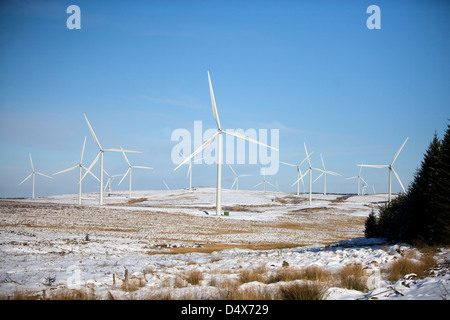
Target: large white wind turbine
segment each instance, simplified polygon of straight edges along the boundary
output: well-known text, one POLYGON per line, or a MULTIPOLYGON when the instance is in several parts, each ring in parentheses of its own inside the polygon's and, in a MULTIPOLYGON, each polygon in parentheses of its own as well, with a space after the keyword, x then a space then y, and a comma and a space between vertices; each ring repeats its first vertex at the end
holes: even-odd
POLYGON ((31 153, 29 153, 29 157, 32 171, 33 172, 29 175, 21 182, 18 184, 20 185, 30 178, 31 176, 32 178, 32 199, 36 198, 35 197, 35 176, 36 174, 41 175, 45 177, 53 179, 49 176, 40 172, 35 171, 34 166, 32 160, 31 153))
POLYGON ((292 184, 292 187, 296 182, 297 184, 298 180, 303 179, 309 172, 309 205, 311 205, 312 201, 312 170, 317 170, 315 171, 323 172, 323 169, 313 168, 311 164, 306 146, 306 144, 304 141, 304 146, 306 155, 306 159, 307 159, 309 167, 307 170, 297 181, 292 184))
POLYGON ((331 171, 326 170, 322 155, 321 153, 321 159, 323 167, 323 171, 322 172, 314 181, 315 183, 323 174, 324 178, 324 193, 322 194, 326 195, 326 175, 329 174, 336 176, 341 174, 339 174, 331 171))
MULTIPOLYGON (((88 171, 90 171, 100 157, 100 183, 99 204, 103 206, 103 174, 104 170, 103 165, 103 156, 104 152, 123 152, 142 153, 138 151, 134 151, 119 149, 111 148, 113 149, 103 149, 92 128, 85 114, 84 115, 84 116, 91 132, 93 138, 99 148, 99 152, 92 163, 88 169, 88 171)), ((86 174, 88 173, 86 172, 83 177, 83 179, 86 174)))
MULTIPOLYGON (((152 167, 140 166, 132 166, 126 156, 125 152, 122 152, 125 159, 129 167, 128 168, 126 172, 123 176, 119 183, 120 186, 120 184, 129 173, 129 199, 131 199, 131 188, 132 170, 130 169, 134 168, 145 169, 153 169, 152 167)), ((121 150, 123 151, 122 147, 121 150)))
POLYGON ((394 173, 404 192, 405 192, 405 189, 396 171, 394 170, 393 165, 401 151, 406 143, 408 139, 407 137, 406 139, 400 148, 395 155, 392 161, 389 165, 366 165, 362 164, 357 166, 359 166, 379 168, 389 168, 389 194, 388 201, 391 202, 391 175, 393 171, 394 173))
POLYGON ((231 187, 232 190, 235 184, 236 186, 236 190, 238 190, 238 185, 239 177, 252 176, 248 174, 242 175, 238 175, 235 171, 231 166, 230 164, 229 166, 233 173, 236 177, 231 187))
POLYGON ((258 141, 241 134, 235 132, 231 132, 223 130, 220 124, 218 113, 215 100, 212 86, 209 71, 208 72, 208 76, 211 99, 212 105, 213 113, 217 126, 217 131, 196 150, 175 168, 176 171, 180 166, 184 164, 201 151, 207 146, 217 137, 217 178, 216 203, 216 215, 222 215, 221 202, 221 191, 222 169, 221 171, 222 163, 222 153, 223 149, 222 140, 222 134, 226 134, 255 143, 259 144, 263 146, 271 148, 278 151, 277 149, 262 143, 258 141))
POLYGON ((361 165, 360 168, 359 172, 357 176, 353 176, 353 177, 346 178, 347 180, 350 179, 357 179, 358 185, 358 187, 357 194, 360 195, 360 186, 361 180, 366 184, 367 184, 366 182, 361 175, 362 167, 361 165))
POLYGON ((79 168, 79 180, 78 185, 79 191, 78 200, 78 204, 81 205, 82 185, 82 169, 84 169, 90 173, 96 180, 100 181, 92 172, 88 171, 88 170, 82 163, 86 140, 86 136, 85 136, 81 153, 80 160, 79 164, 67 169, 59 171, 59 172, 52 174, 55 175, 73 170, 77 168, 79 168))

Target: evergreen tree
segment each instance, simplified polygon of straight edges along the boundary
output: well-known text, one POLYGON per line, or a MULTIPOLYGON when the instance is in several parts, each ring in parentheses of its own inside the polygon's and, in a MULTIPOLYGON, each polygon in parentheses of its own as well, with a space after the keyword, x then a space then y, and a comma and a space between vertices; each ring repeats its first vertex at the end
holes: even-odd
POLYGON ((425 154, 420 167, 416 172, 413 181, 405 195, 400 195, 390 203, 380 208, 378 220, 373 210, 366 221, 365 237, 382 237, 388 240, 411 242, 419 242, 434 245, 450 245, 450 125, 448 125, 444 138, 440 141, 436 133, 425 154))
POLYGON ((434 220, 433 227, 436 231, 434 239, 435 244, 450 244, 450 125, 447 125, 447 129, 441 144, 438 172, 439 178, 437 185, 436 196, 436 215, 434 220))

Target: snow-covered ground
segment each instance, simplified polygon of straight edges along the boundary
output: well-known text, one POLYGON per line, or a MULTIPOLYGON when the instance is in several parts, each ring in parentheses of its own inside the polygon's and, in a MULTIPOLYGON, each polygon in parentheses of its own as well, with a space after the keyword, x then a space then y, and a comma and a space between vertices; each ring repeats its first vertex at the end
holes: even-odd
MULTIPOLYGON (((77 206, 78 195, 67 195, 41 198, 34 200, 12 200, 0 202, 0 294, 7 297, 20 290, 49 295, 65 288, 79 288, 93 290, 98 298, 133 299, 160 298, 169 293, 171 299, 223 299, 224 283, 236 282, 243 270, 258 270, 265 278, 287 266, 300 269, 315 265, 334 273, 348 264, 360 264, 364 268, 367 291, 349 290, 328 282, 325 297, 331 300, 382 299, 418 299, 441 300, 450 298, 449 248, 442 248, 434 257, 442 267, 423 279, 409 275, 393 283, 386 280, 386 270, 391 262, 405 255, 419 257, 415 249, 405 244, 388 244, 381 239, 367 239, 363 237, 364 219, 372 210, 387 199, 386 194, 359 196, 337 195, 313 195, 313 203, 309 206, 307 194, 298 196, 279 192, 223 190, 223 208, 229 212, 229 216, 215 216, 215 188, 200 188, 193 190, 133 191, 134 203, 128 203, 127 192, 115 192, 105 195, 104 206, 98 207, 98 193, 83 194, 83 206, 77 206), (185 279, 192 270, 201 271, 202 278, 198 285, 191 284, 185 279), (129 279, 136 287, 132 290, 123 288, 126 272, 129 279), (289 244, 277 248, 278 243, 289 244)), ((239 284, 239 290, 258 288, 275 291, 285 282, 268 283, 261 281, 239 284)))

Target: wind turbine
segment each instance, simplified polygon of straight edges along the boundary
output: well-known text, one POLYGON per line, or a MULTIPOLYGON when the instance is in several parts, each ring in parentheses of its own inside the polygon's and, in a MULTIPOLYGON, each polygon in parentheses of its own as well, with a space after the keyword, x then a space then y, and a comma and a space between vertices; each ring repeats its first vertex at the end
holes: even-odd
POLYGON ((405 192, 405 189, 396 171, 394 170, 393 165, 401 151, 406 143, 408 139, 407 137, 406 139, 400 148, 395 155, 392 161, 389 165, 366 165, 362 164, 357 166, 359 166, 379 168, 389 168, 389 194, 388 201, 391 202, 391 182, 392 178, 391 177, 393 171, 394 173, 404 192, 405 192))
POLYGON ((35 199, 35 176, 36 174, 41 175, 45 177, 53 179, 49 176, 40 172, 35 171, 32 160, 31 153, 29 153, 30 162, 32 171, 33 172, 29 175, 21 182, 18 184, 20 185, 30 178, 31 176, 32 178, 32 199, 35 199))
POLYGON ((254 188, 262 184, 263 184, 264 188, 265 189, 263 189, 265 193, 266 191, 266 183, 270 185, 276 189, 277 189, 277 187, 268 181, 266 179, 264 174, 263 176, 263 180, 259 183, 252 188, 254 188))
POLYGON ((167 190, 171 190, 170 189, 166 182, 163 180, 163 184, 164 184, 167 190))
POLYGON ((223 149, 222 140, 222 134, 226 134, 255 143, 259 144, 263 146, 271 148, 278 151, 277 149, 262 143, 258 141, 241 134, 234 132, 230 132, 223 130, 220 124, 218 113, 216 105, 212 86, 209 71, 208 72, 208 76, 211 99, 212 105, 213 113, 217 126, 217 131, 208 139, 196 150, 175 168, 176 171, 180 166, 184 164, 201 151, 207 146, 217 137, 217 178, 216 203, 216 215, 221 215, 221 198, 222 162, 222 153, 223 149))
MULTIPOLYGON (((204 159, 205 158, 200 158, 202 159, 197 159, 193 161, 192 160, 191 158, 189 161, 189 166, 186 177, 189 177, 189 191, 193 190, 192 189, 192 162, 200 161, 204 159)), ((186 159, 186 158, 180 151, 180 155, 184 158, 186 159)))
POLYGON ((107 181, 104 188, 104 191, 108 190, 108 192, 111 192, 111 185, 114 179, 115 178, 120 176, 124 176, 122 174, 110 175, 104 169, 104 172, 108 177, 107 181))
MULTIPOLYGON (((297 183, 297 197, 299 194, 299 183, 301 179, 303 187, 304 189, 304 181, 302 175, 302 173, 300 167, 303 162, 307 160, 306 156, 298 165, 288 163, 280 161, 282 163, 289 166, 296 167, 297 169, 297 179, 295 183, 293 184, 297 183)), ((309 154, 310 157, 313 153, 313 152, 309 154)))
POLYGON ((304 177, 309 173, 309 205, 311 205, 312 201, 312 170, 317 170, 315 171, 323 172, 323 170, 322 169, 314 168, 311 165, 311 164, 306 146, 306 144, 304 141, 304 145, 306 156, 306 158, 308 162, 309 167, 305 173, 295 182, 291 185, 293 186, 296 183, 298 183, 298 180, 303 178, 304 177))
POLYGON ((361 175, 362 167, 361 165, 360 168, 359 172, 357 176, 353 176, 353 177, 346 178, 347 180, 352 179, 357 179, 358 185, 358 189, 357 194, 360 195, 360 185, 361 179, 365 184, 366 182, 362 177, 361 175))
POLYGON ((326 170, 322 155, 321 153, 321 159, 323 167, 323 171, 322 172, 314 181, 315 183, 323 174, 324 178, 324 193, 322 194, 326 195, 326 175, 329 174, 336 176, 341 174, 339 174, 331 171, 328 171, 326 170))
POLYGON ((234 186, 236 183, 236 190, 238 190, 238 185, 239 177, 252 176, 248 174, 244 175, 238 175, 235 171, 231 166, 230 164, 229 166, 230 168, 236 177, 231 187, 232 190, 234 186))
POLYGON ((126 172, 123 176, 118 185, 123 181, 125 177, 129 174, 129 199, 131 199, 131 184, 132 168, 147 169, 153 169, 152 167, 140 166, 132 166, 126 156, 125 151, 124 153, 122 148, 121 146, 122 153, 129 167, 126 172))
MULTIPOLYGON (((104 152, 123 152, 142 153, 138 151, 133 151, 111 148, 113 149, 103 149, 92 128, 85 114, 84 115, 84 116, 88 125, 93 138, 99 148, 99 152, 93 161, 88 169, 88 171, 90 171, 100 157, 100 183, 99 204, 103 206, 103 174, 104 170, 103 165, 104 152)), ((83 177, 82 179, 86 176, 87 172, 86 172, 83 177)))
POLYGON ((52 174, 55 175, 73 170, 77 168, 79 168, 79 180, 78 184, 79 190, 78 200, 78 204, 81 205, 82 185, 82 169, 84 169, 90 173, 96 180, 100 181, 92 172, 88 171, 88 170, 82 163, 85 146, 86 140, 87 137, 85 136, 81 153, 80 160, 79 164, 67 169, 59 171, 59 172, 52 174))

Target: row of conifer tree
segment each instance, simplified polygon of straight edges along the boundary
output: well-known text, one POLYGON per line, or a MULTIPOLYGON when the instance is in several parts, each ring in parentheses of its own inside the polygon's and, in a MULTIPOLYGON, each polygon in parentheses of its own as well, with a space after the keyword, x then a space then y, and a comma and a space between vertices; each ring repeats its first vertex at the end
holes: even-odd
POLYGON ((425 154, 420 166, 415 173, 414 178, 406 193, 399 196, 379 209, 377 213, 372 211, 365 223, 365 236, 385 238, 390 241, 398 241, 416 244, 431 245, 450 245, 450 125, 447 125, 447 129, 442 140, 439 139, 436 133, 425 154))

